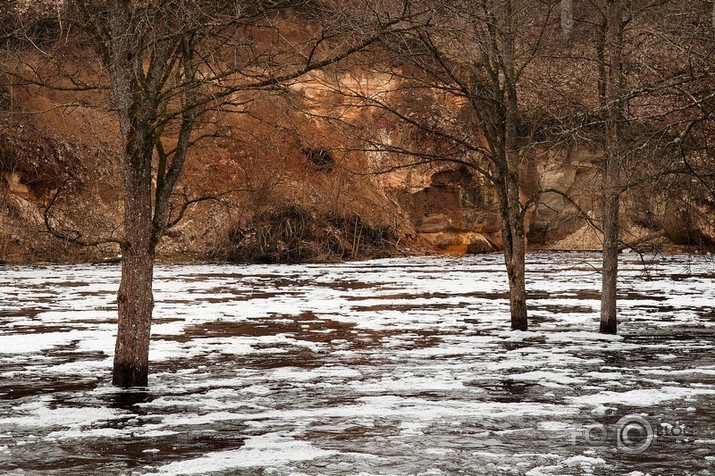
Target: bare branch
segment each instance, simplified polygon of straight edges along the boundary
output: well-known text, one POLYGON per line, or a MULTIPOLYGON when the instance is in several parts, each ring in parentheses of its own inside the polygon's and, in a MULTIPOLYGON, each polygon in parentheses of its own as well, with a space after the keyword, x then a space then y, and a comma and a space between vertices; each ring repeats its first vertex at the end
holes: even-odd
POLYGON ((58 221, 53 215, 53 210, 60 196, 72 177, 67 177, 56 190, 47 206, 45 207, 43 215, 45 228, 52 236, 56 238, 72 244, 84 247, 91 247, 109 243, 122 244, 121 240, 112 237, 95 239, 86 239, 80 231, 73 229, 64 229, 58 228, 52 223, 58 221))

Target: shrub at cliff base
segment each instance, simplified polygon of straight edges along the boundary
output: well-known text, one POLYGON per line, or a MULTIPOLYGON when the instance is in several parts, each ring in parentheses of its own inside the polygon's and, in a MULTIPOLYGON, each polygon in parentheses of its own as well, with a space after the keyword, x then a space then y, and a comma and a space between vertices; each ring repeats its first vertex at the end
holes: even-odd
POLYGON ((369 224, 358 215, 319 215, 296 205, 290 205, 255 215, 248 223, 231 228, 224 243, 214 251, 214 257, 234 262, 255 263, 279 263, 324 262, 358 259, 367 259, 393 256, 397 253, 395 233, 387 227, 369 224))

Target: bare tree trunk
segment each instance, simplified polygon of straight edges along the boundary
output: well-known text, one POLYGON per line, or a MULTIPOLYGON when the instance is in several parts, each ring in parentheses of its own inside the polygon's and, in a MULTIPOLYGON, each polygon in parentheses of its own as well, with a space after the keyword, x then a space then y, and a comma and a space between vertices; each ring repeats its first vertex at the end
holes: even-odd
POLYGON ((122 275, 117 297, 118 307, 118 331, 115 346, 113 373, 113 385, 121 387, 142 387, 148 385, 148 355, 153 304, 152 283, 156 242, 153 237, 152 170, 152 161, 154 148, 153 125, 156 118, 151 104, 140 94, 134 73, 136 64, 142 62, 136 51, 135 38, 129 33, 132 29, 131 3, 127 0, 117 0, 112 3, 108 26, 111 45, 106 52, 105 60, 110 75, 124 147, 122 167, 125 236, 121 246, 122 252, 122 275))
POLYGON ((598 73, 598 79, 597 88, 599 103, 599 107, 605 107, 606 103, 607 64, 606 63, 606 41, 607 19, 603 17, 598 27, 596 42, 596 53, 598 73))
MULTIPOLYGON (((602 281, 600 333, 617 334, 617 288, 618 266, 619 222, 619 196, 611 191, 609 191, 612 177, 609 178, 609 168, 616 168, 616 166, 610 163, 606 164, 606 176, 604 204, 603 228, 604 236, 602 266, 602 281)), ((609 162, 614 162, 608 158, 609 162)))
POLYGON ((512 330, 524 330, 528 329, 525 277, 525 242, 524 219, 520 197, 520 147, 518 133, 519 112, 517 94, 515 64, 513 14, 510 3, 505 3, 504 19, 506 24, 502 53, 504 78, 502 88, 504 110, 502 135, 501 139, 502 147, 500 152, 501 172, 500 193, 505 196, 501 207, 502 225, 504 240, 504 251, 509 282, 511 325, 512 330))
POLYGON ((622 14, 623 6, 621 0, 609 0, 607 14, 607 26, 605 40, 605 46, 609 57, 606 84, 606 127, 603 188, 604 194, 603 228, 604 234, 602 278, 601 312, 599 333, 617 334, 617 289, 619 234, 620 174, 621 156, 620 146, 621 122, 623 117, 622 94, 622 58, 623 24, 622 14))
POLYGON ((118 331, 115 349, 113 376, 113 385, 123 387, 148 386, 148 357, 151 321, 153 306, 152 284, 156 242, 152 232, 152 161, 153 143, 151 139, 137 130, 140 126, 134 124, 132 133, 128 137, 127 152, 123 162, 124 196, 125 217, 124 224, 126 237, 122 249, 122 275, 118 296, 118 331))
POLYGON ((520 154, 521 146, 518 133, 519 114, 515 49, 516 30, 511 2, 504 2, 504 18, 505 26, 503 40, 503 99, 504 111, 502 173, 504 194, 506 199, 505 208, 502 208, 502 222, 506 221, 505 231, 508 226, 508 242, 504 243, 505 255, 510 291, 511 330, 527 330, 528 326, 527 313, 525 275, 525 251, 526 253, 524 218, 520 196, 520 171, 521 161, 520 154))
POLYGON ((118 312, 119 320, 115 351, 113 373, 113 385, 121 387, 144 387, 148 385, 148 360, 150 336, 151 316, 153 305, 152 284, 154 256, 154 251, 139 243, 134 243, 126 246, 122 259, 122 277, 118 295, 118 312))
POLYGON ((528 330, 525 278, 525 238, 523 218, 519 198, 519 191, 518 182, 513 184, 514 176, 504 178, 503 185, 497 188, 500 198, 501 223, 505 262, 507 270, 510 298, 511 330, 528 330))
POLYGON ((561 0, 560 6, 561 24, 562 35, 568 38, 570 35, 573 28, 574 23, 573 16, 573 0, 561 0))

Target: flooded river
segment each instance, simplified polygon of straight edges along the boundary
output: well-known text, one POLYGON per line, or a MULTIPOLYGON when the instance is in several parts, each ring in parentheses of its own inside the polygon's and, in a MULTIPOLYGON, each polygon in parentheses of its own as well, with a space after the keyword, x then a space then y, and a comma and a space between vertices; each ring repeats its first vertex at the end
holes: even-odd
POLYGON ((156 271, 150 388, 121 391, 110 386, 116 321, 115 298, 120 269, 114 265, 3 267, 0 272, 0 475, 147 475, 211 474, 220 475, 508 475, 715 474, 715 263, 707 257, 667 256, 642 261, 637 255, 623 255, 620 283, 620 336, 598 335, 600 255, 579 253, 535 253, 528 256, 531 331, 510 332, 504 261, 498 254, 460 258, 412 258, 329 265, 274 266, 268 265, 236 266, 221 265, 159 266, 156 271))

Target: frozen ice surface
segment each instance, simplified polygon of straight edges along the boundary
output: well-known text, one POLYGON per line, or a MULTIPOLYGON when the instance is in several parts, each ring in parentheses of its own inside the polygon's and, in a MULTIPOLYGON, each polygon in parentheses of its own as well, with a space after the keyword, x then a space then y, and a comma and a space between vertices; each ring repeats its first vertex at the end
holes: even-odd
POLYGON ((510 475, 715 474, 715 263, 706 257, 671 256, 640 260, 636 254, 623 255, 619 285, 620 336, 597 335, 600 255, 584 253, 535 253, 528 256, 529 332, 510 332, 503 258, 497 254, 460 258, 414 258, 328 265, 276 266, 157 266, 156 275, 150 389, 117 390, 109 385, 116 326, 115 296, 120 269, 109 265, 4 267, 0 276, 0 473, 15 475, 137 474, 356 475, 510 475), (617 421, 629 417, 646 419, 656 436, 643 453, 629 454, 617 449, 617 421))

